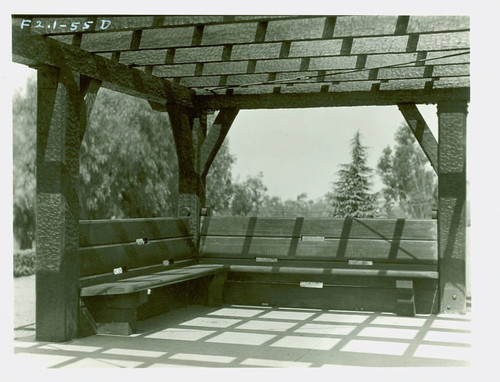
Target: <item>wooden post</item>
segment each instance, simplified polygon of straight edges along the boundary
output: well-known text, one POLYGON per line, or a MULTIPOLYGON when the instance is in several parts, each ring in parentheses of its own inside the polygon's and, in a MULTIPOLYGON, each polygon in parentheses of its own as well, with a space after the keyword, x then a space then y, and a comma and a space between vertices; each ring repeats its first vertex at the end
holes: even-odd
POLYGON ((465 232, 466 186, 466 134, 467 102, 457 102, 439 102, 437 111, 439 120, 438 175, 439 182, 438 191, 438 245, 440 278, 439 282, 440 300, 440 312, 453 313, 466 313, 466 253, 465 232))
POLYGON ((50 67, 38 68, 36 179, 37 183, 36 216, 36 339, 42 341, 67 341, 77 336, 79 300, 78 289, 79 272, 77 255, 79 234, 79 203, 77 190, 79 171, 79 157, 81 122, 81 107, 83 99, 80 89, 80 78, 70 70, 50 67))
POLYGON ((190 216, 190 230, 194 236, 195 248, 198 248, 201 209, 205 206, 206 193, 205 186, 205 178, 201 176, 200 161, 200 150, 206 135, 206 113, 200 113, 196 116, 193 111, 179 106, 173 106, 168 108, 175 144, 178 160, 179 173, 178 194, 178 217, 190 216))

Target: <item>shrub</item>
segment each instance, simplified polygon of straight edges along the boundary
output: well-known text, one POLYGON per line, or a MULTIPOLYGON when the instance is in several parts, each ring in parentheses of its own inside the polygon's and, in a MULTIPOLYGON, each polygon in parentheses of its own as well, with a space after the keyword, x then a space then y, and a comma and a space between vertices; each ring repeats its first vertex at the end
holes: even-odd
POLYGON ((13 269, 14 277, 28 276, 35 273, 35 258, 36 250, 34 249, 18 250, 14 252, 14 258, 13 269))

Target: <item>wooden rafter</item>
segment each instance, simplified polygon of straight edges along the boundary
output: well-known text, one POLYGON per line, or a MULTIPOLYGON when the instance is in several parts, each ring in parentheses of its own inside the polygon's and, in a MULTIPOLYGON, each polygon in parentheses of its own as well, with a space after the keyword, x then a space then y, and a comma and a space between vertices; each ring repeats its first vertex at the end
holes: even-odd
POLYGON ((224 107, 228 107, 242 109, 264 109, 287 108, 308 108, 342 106, 361 106, 392 105, 400 103, 436 103, 442 101, 457 100, 468 101, 470 97, 470 88, 454 88, 452 89, 443 89, 430 91, 424 90, 367 91, 353 92, 342 92, 299 94, 270 94, 248 95, 229 95, 197 96, 197 103, 200 108, 211 109, 219 109, 224 107))
POLYGON ((102 81, 102 86, 128 94, 149 100, 154 102, 175 104, 192 108, 194 104, 194 92, 189 89, 135 69, 126 66, 100 56, 94 55, 79 48, 40 36, 30 35, 13 28, 12 35, 13 39, 12 48, 14 62, 26 63, 28 59, 31 65, 46 65, 58 67, 65 67, 90 77, 102 81))
POLYGON ((238 113, 238 109, 231 108, 229 109, 225 108, 220 110, 214 122, 209 131, 201 148, 200 159, 201 176, 206 177, 211 165, 217 154, 232 124, 238 113))
POLYGON ((398 104, 399 109, 403 115, 410 128, 413 133, 434 170, 437 174, 438 150, 438 144, 432 132, 426 123, 423 117, 415 104, 412 103, 408 104, 398 104))

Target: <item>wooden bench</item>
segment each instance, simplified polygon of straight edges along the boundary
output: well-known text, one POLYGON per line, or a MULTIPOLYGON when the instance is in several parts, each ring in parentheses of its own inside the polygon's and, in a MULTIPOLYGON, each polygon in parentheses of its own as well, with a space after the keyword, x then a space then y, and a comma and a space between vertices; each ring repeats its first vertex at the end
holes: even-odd
POLYGON ((223 265, 200 265, 197 260, 192 237, 188 230, 188 221, 184 219, 166 218, 80 221, 79 259, 80 275, 80 304, 79 331, 82 336, 97 333, 130 334, 136 331, 137 321, 181 306, 200 303, 212 305, 220 304, 222 300, 222 287, 227 273, 223 265))
POLYGON ((206 217, 202 225, 200 245, 200 264, 221 264, 229 266, 229 275, 224 287, 224 302, 234 304, 259 305, 265 304, 282 306, 350 310, 388 311, 403 315, 437 312, 438 271, 436 220, 375 219, 249 218, 206 217))

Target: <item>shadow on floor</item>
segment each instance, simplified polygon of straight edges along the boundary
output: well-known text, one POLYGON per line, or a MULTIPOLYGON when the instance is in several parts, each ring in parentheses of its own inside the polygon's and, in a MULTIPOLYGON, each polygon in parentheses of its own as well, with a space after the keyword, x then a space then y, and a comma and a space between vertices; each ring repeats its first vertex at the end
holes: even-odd
POLYGON ((139 324, 138 333, 131 336, 98 335, 62 343, 36 342, 33 334, 14 341, 15 359, 29 365, 53 368, 82 367, 114 367, 137 368, 164 367, 289 367, 359 366, 380 367, 428 367, 469 366, 471 349, 471 315, 436 315, 409 317, 400 317, 387 313, 333 311, 329 310, 244 306, 226 306, 215 308, 192 306, 146 320, 139 324))

